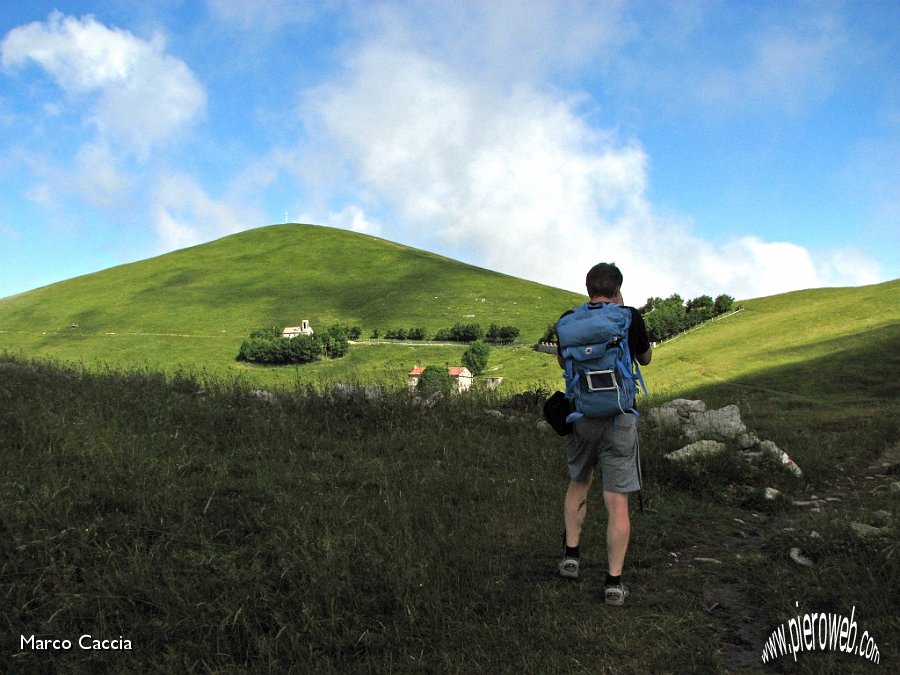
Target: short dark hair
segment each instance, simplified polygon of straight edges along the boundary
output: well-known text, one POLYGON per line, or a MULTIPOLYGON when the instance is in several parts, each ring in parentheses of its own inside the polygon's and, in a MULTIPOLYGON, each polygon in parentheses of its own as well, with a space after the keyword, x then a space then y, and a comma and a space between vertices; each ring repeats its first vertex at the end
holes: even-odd
POLYGON ((586 286, 589 297, 603 297, 612 298, 621 287, 623 280, 623 275, 614 263, 599 263, 590 269, 586 276, 586 286))

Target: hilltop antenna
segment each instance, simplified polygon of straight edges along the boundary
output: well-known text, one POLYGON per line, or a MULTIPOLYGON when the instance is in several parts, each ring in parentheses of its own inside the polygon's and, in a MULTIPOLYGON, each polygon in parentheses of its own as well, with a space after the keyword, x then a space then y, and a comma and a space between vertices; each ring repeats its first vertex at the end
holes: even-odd
POLYGON ((284 223, 287 224, 288 222, 288 212, 286 209, 285 214, 285 218, 284 223))

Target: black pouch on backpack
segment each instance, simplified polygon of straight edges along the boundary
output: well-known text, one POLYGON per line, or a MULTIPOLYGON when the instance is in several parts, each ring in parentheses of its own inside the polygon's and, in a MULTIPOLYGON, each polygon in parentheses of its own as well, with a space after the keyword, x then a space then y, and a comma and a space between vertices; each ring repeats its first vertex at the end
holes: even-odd
POLYGON ((563 392, 557 391, 545 401, 543 408, 543 416, 558 435, 565 436, 573 432, 573 424, 565 421, 567 417, 574 409, 570 401, 563 392))

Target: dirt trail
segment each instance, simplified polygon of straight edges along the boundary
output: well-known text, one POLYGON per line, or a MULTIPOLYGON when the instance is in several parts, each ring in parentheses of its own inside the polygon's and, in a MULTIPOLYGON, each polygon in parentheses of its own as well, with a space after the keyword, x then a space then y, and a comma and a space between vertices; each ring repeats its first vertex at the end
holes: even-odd
POLYGON ((773 515, 755 514, 750 518, 735 523, 735 534, 720 541, 692 547, 678 553, 678 564, 702 567, 706 574, 703 595, 704 610, 717 621, 723 632, 721 663, 726 672, 770 673, 783 671, 778 659, 768 664, 762 664, 761 655, 765 642, 776 628, 769 617, 763 616, 755 590, 733 565, 724 562, 752 557, 768 535, 790 526, 802 509, 817 508, 826 513, 835 513, 849 509, 863 492, 885 489, 899 477, 895 474, 900 470, 900 444, 897 444, 860 472, 842 477, 818 493, 816 499, 801 503, 793 510, 773 515))

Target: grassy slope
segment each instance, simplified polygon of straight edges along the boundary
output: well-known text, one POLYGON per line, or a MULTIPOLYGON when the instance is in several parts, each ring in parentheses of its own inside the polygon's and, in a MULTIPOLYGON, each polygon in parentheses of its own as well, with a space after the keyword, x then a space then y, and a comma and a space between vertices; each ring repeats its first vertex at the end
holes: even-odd
MULTIPOLYGON (((598 602, 596 589, 604 573, 600 497, 593 494, 582 583, 562 584, 553 574, 558 552, 562 470, 557 437, 535 434, 532 424, 488 419, 476 399, 426 411, 400 399, 355 407, 355 416, 329 401, 290 399, 269 407, 240 391, 138 374, 122 378, 7 366, 0 380, 3 502, 16 505, 3 515, 0 549, 10 590, 1 616, 11 641, 19 632, 69 636, 84 630, 129 635, 144 648, 131 655, 65 654, 60 663, 153 670, 179 665, 181 670, 282 669, 301 662, 332 672, 481 670, 499 662, 510 672, 722 672, 731 637, 716 623, 717 609, 705 594, 712 581, 745 587, 740 611, 753 614, 767 632, 805 611, 856 612, 861 627, 876 637, 887 663, 896 663, 896 605, 885 591, 896 578, 896 539, 863 543, 848 529, 851 521, 878 523, 875 511, 896 512, 899 498, 851 475, 898 439, 898 281, 863 288, 808 291, 744 302, 746 310, 660 347, 645 374, 653 392, 701 397, 715 406, 738 401, 752 430, 789 451, 805 471, 801 482, 772 468, 752 469, 733 459, 682 469, 661 458, 682 441, 646 430, 642 433, 648 511, 636 514, 627 570, 633 593, 625 612, 613 613, 598 602), (773 484, 794 499, 808 499, 846 478, 856 482, 834 511, 817 512, 759 499, 761 488, 773 484), (785 554, 794 545, 815 558, 814 568, 798 568, 785 554), (739 529, 754 542, 736 551, 721 547, 739 529), (721 567, 690 562, 699 554, 721 559, 721 567)), ((871 672, 871 665, 856 657, 828 652, 779 659, 779 668, 802 672, 871 672)), ((11 642, 1 651, 18 656, 22 670, 48 662, 43 654, 23 654, 11 642)), ((391 346, 385 358, 402 360, 405 347, 391 346)), ((62 355, 75 341, 66 333, 58 337, 62 355)), ((381 347, 366 347, 352 357, 364 360, 381 347)))
MULTIPOLYGON (((727 380, 736 383, 758 374, 760 370, 792 366, 820 359, 874 342, 898 345, 900 338, 900 281, 894 281, 865 287, 806 290, 743 302, 744 311, 707 324, 694 332, 662 345, 658 351, 653 373, 654 379, 666 388, 681 389, 708 385, 727 380)), ((865 370, 878 364, 859 360, 850 352, 846 366, 838 375, 811 369, 805 375, 815 380, 814 388, 793 383, 798 397, 846 378, 865 377, 865 370)), ((881 394, 873 389, 868 398, 878 398, 881 394)), ((853 396, 867 395, 854 389, 853 396)))
MULTIPOLYGON (((138 363, 170 369, 180 366, 220 373, 246 372, 264 382, 296 380, 295 369, 250 369, 234 362, 240 342, 253 329, 268 325, 296 325, 305 317, 316 327, 336 322, 361 326, 366 336, 374 330, 423 326, 430 332, 461 322, 477 322, 486 328, 492 322, 520 327, 522 343, 534 342, 563 310, 582 300, 576 294, 510 277, 366 235, 310 225, 283 225, 261 228, 133 264, 121 266, 0 300, 0 348, 27 354, 121 366, 138 363)), ((390 373, 398 382, 414 362, 457 362, 463 349, 428 346, 425 351, 406 348, 359 348, 348 362, 310 367, 300 372, 301 377, 390 373)), ((522 362, 513 372, 522 375, 548 361, 524 349, 519 355, 494 361, 491 366, 522 362)))
POLYGON ((896 426, 900 396, 900 280, 870 286, 802 291, 744 302, 745 311, 710 324, 660 347, 645 374, 657 396, 679 395, 685 392, 714 404, 739 403, 753 428, 764 438, 775 438, 811 475, 829 479, 882 453, 884 436, 897 435, 885 426, 896 426))

